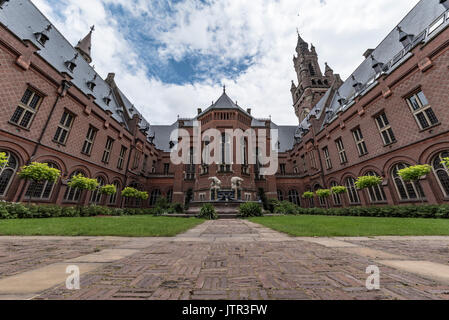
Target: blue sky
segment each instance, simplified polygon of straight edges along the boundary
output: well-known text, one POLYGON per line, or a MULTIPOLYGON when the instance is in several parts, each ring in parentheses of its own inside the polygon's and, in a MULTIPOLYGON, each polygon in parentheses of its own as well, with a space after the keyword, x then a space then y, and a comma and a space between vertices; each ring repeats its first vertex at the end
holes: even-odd
POLYGON ((296 80, 292 59, 296 45, 296 29, 299 28, 304 39, 314 44, 320 56, 321 66, 326 62, 345 79, 363 61, 362 54, 366 49, 376 46, 419 0, 396 0, 393 6, 390 0, 363 1, 359 0, 197 0, 179 0, 173 1, 157 0, 32 0, 53 22, 56 27, 74 44, 88 32, 90 26, 95 24, 96 28, 93 38, 92 53, 96 70, 104 77, 110 72, 116 72, 116 81, 128 97, 152 124, 169 124, 175 122, 177 114, 183 117, 194 116, 197 108, 205 108, 220 96, 222 84, 226 84, 229 95, 243 107, 252 108, 255 116, 265 118, 269 116, 278 124, 297 124, 294 114, 290 92, 291 80, 296 80))

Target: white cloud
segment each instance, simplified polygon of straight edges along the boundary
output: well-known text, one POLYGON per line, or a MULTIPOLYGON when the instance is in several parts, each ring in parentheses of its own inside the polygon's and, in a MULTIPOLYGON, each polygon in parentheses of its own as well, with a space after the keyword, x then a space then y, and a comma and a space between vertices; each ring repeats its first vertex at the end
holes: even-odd
MULTIPOLYGON (((109 15, 104 4, 121 4, 136 19, 146 20, 145 29, 151 36, 164 44, 164 48, 160 50, 158 59, 162 60, 170 58, 179 60, 193 52, 217 57, 217 65, 255 55, 255 61, 246 71, 233 80, 223 78, 221 82, 226 83, 231 98, 238 100, 240 106, 253 108, 254 116, 263 117, 270 115, 277 124, 296 124, 290 93, 290 81, 296 78, 293 68, 292 58, 296 44, 295 28, 299 27, 303 38, 316 46, 322 65, 326 60, 336 72, 345 78, 361 63, 363 52, 370 47, 375 47, 419 0, 395 0, 394 5, 388 0, 367 1, 353 0, 327 0, 325 4, 318 0, 252 0, 230 0, 210 1, 207 6, 193 0, 188 0, 170 5, 171 14, 161 10, 160 2, 140 0, 135 1, 119 0, 63 0, 61 5, 55 8, 50 5, 50 0, 32 0, 53 21, 58 29, 74 44, 85 35, 90 25, 96 24, 96 31, 93 40, 93 60, 97 70, 104 76, 109 72, 115 72, 118 84, 152 124, 168 124, 176 121, 176 116, 187 117, 195 115, 196 108, 209 106, 211 101, 220 95, 221 88, 209 80, 183 85, 164 84, 158 79, 149 77, 135 44, 126 40, 125 28, 118 23, 119 18, 109 15)), ((216 72, 217 68, 211 68, 210 72, 216 72)))

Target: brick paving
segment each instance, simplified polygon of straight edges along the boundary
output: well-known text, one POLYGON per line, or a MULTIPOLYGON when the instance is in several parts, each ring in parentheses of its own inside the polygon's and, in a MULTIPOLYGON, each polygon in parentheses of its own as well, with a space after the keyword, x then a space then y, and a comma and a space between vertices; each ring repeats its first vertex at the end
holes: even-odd
MULTIPOLYGON (((148 239, 147 246, 143 245, 147 239, 134 240, 128 247, 138 246, 140 250, 135 254, 124 259, 110 263, 90 273, 83 275, 81 279, 81 290, 69 291, 63 286, 54 287, 41 293, 34 299, 96 299, 171 300, 262 299, 314 299, 371 300, 388 299, 449 299, 449 285, 414 274, 384 266, 369 258, 312 242, 305 238, 291 238, 260 226, 244 221, 231 220, 208 222, 177 237, 162 239, 148 239), (365 283, 368 276, 365 271, 369 265, 379 265, 381 272, 381 289, 373 291, 366 290, 365 283)), ((400 254, 410 260, 409 254, 414 243, 406 240, 358 240, 344 239, 345 243, 359 244, 400 254), (404 250, 391 250, 397 241, 404 250), (383 246, 376 246, 375 242, 380 242, 383 246)), ((433 251, 438 252, 438 244, 434 240, 423 240, 418 247, 423 249, 428 241, 433 251)), ((443 241, 439 247, 443 252, 448 243, 443 241)), ((435 255, 434 261, 444 262, 435 255)), ((434 257, 430 255, 424 256, 429 259, 434 257)), ((344 241, 336 241, 337 246, 344 241)))

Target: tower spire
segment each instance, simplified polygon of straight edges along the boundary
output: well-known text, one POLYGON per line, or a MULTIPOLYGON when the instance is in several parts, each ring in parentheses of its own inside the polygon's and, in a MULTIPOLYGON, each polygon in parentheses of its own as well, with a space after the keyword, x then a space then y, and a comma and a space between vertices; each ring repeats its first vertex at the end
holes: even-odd
POLYGON ((92 26, 89 32, 83 39, 79 41, 76 47, 76 48, 87 62, 90 64, 92 61, 91 54, 92 38, 92 34, 95 29, 95 26, 92 26))

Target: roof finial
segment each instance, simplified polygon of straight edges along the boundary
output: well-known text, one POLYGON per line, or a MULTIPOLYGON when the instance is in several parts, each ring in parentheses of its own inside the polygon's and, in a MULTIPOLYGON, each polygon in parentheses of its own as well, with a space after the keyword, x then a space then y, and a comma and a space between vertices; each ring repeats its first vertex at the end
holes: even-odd
POLYGON ((223 93, 226 93, 226 85, 223 85, 223 93))
POLYGON ((94 30, 95 32, 95 25, 92 25, 90 29, 92 33, 94 30))

